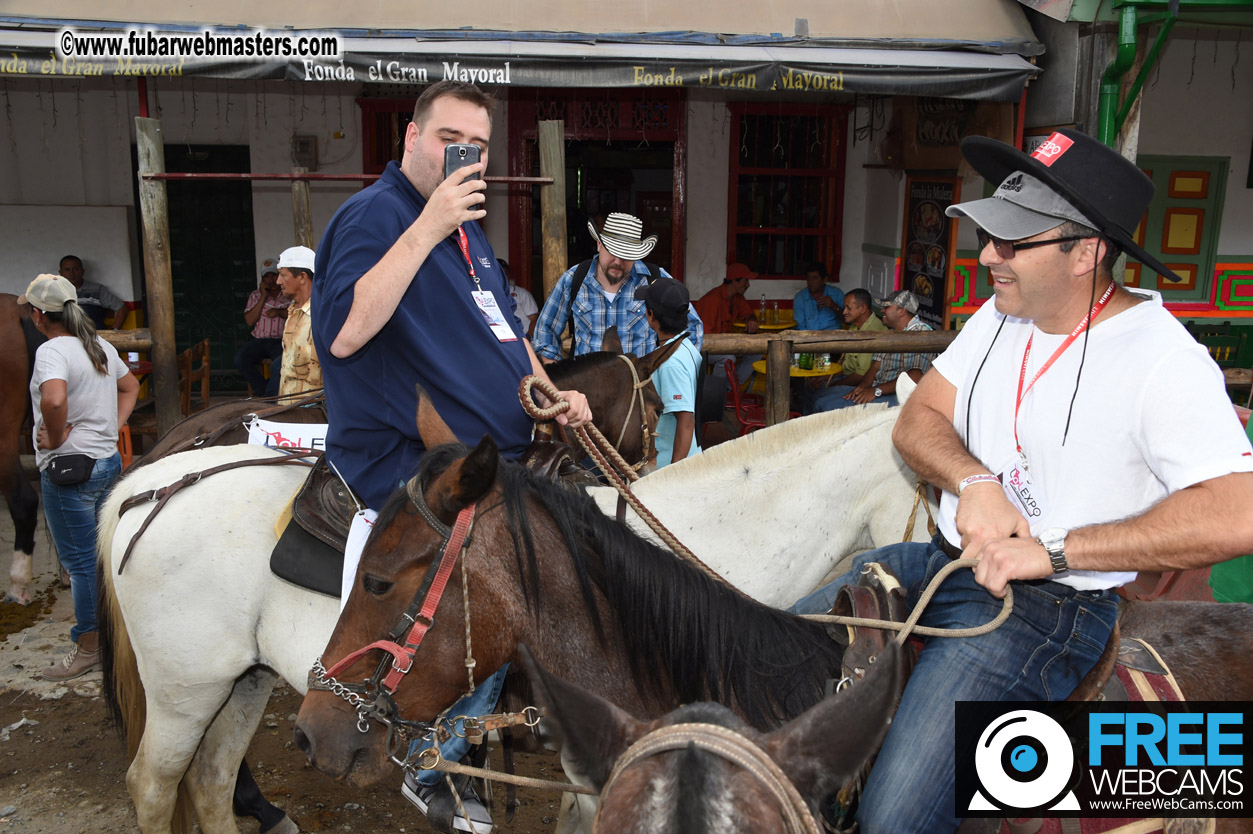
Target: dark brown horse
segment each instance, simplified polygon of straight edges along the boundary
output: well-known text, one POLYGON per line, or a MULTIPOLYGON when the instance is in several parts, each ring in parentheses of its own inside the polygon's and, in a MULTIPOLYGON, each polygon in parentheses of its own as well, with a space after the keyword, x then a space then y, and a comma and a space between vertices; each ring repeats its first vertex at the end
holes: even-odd
POLYGON ((46 339, 35 328, 26 311, 17 304, 17 296, 0 293, 0 490, 6 502, 16 531, 14 551, 10 571, 10 586, 4 600, 26 604, 30 602, 29 584, 32 578, 32 557, 38 517, 38 498, 21 466, 20 449, 22 429, 30 408, 29 386, 36 348, 46 339))
POLYGON ((863 680, 827 698, 770 734, 752 729, 723 705, 706 702, 686 705, 653 722, 637 719, 599 696, 545 671, 523 646, 520 651, 539 706, 561 733, 566 757, 581 770, 600 793, 596 830, 627 834, 786 834, 789 810, 801 819, 807 810, 816 829, 820 802, 855 774, 885 736, 895 698, 899 668, 895 644, 889 643, 884 657, 863 680))
MULTIPOLYGON (((816 624, 750 602, 671 555, 648 544, 602 514, 591 501, 500 460, 487 438, 473 450, 448 445, 429 453, 409 492, 400 491, 382 512, 363 556, 356 584, 322 658, 326 668, 396 628, 442 543, 442 536, 421 514, 416 495, 444 525, 452 525, 462 511, 473 507, 474 533, 464 553, 470 610, 462 610, 461 569, 453 571, 443 603, 408 672, 392 696, 400 718, 429 723, 465 692, 466 615, 471 621, 477 678, 518 659, 518 643, 527 642, 544 665, 636 715, 655 718, 686 702, 713 701, 730 706, 751 725, 765 731, 817 703, 825 680, 836 676, 841 651, 816 624)), ((1123 632, 1152 642, 1173 670, 1186 696, 1195 700, 1253 700, 1253 606, 1197 603, 1134 603, 1123 632)), ((371 719, 366 732, 358 731, 359 710, 338 694, 310 689, 300 712, 295 737, 314 765, 335 778, 366 785, 390 773, 386 726, 371 719)), ((343 683, 368 679, 381 658, 375 651, 335 675, 343 683)))

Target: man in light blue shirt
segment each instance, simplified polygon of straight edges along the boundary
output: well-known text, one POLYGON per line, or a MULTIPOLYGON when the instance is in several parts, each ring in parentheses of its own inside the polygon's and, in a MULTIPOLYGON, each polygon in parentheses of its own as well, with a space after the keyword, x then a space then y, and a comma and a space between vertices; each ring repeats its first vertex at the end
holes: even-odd
MULTIPOLYGON (((698 379, 703 367, 700 353, 689 340, 684 339, 677 349, 653 374, 652 379, 663 405, 656 432, 657 468, 700 452, 695 417, 698 379)), ((645 302, 647 324, 664 344, 680 339, 685 329, 690 297, 685 286, 671 278, 660 278, 651 284, 639 287, 634 294, 635 299, 645 302)))
POLYGON ((796 330, 812 330, 841 329, 844 294, 840 289, 827 283, 828 273, 825 265, 820 262, 813 262, 806 266, 806 288, 795 294, 793 307, 794 317, 797 323, 796 330))
MULTIPOLYGON (((642 356, 658 347, 657 338, 646 322, 643 302, 635 299, 635 290, 669 274, 659 267, 652 268, 642 260, 651 252, 657 241, 656 234, 642 239, 642 220, 627 214, 611 212, 599 233, 590 221, 587 228, 597 243, 597 257, 588 263, 574 265, 560 277, 546 300, 535 325, 533 341, 536 354, 547 364, 562 358, 562 335, 572 317, 574 324, 574 356, 600 350, 605 330, 616 324, 624 353, 642 356)), ((687 328, 691 342, 699 349, 703 338, 703 326, 700 318, 689 303, 687 328)))

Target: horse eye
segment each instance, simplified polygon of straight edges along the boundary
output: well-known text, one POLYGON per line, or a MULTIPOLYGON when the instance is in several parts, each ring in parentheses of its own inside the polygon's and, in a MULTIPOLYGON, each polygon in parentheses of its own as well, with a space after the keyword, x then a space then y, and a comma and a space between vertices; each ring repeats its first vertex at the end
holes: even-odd
POLYGON ((376 596, 380 596, 386 593, 393 587, 394 583, 386 581, 370 575, 365 575, 362 580, 362 585, 365 591, 370 594, 376 596))

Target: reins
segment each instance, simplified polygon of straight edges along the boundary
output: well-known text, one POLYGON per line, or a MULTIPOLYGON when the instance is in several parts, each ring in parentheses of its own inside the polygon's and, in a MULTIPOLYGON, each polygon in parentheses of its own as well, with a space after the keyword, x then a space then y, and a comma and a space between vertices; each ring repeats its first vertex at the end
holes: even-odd
POLYGON ((602 810, 605 806, 603 799, 626 769, 651 756, 692 747, 702 751, 712 753, 748 772, 767 788, 778 802, 788 834, 822 834, 822 830, 809 808, 785 773, 762 749, 741 734, 722 726, 703 723, 687 723, 662 727, 640 738, 619 758, 602 790, 593 825, 593 833, 598 829, 602 810))
MULTIPOLYGON (((742 596, 746 595, 706 565, 688 548, 680 542, 648 508, 643 505, 630 489, 628 483, 639 479, 638 473, 632 470, 594 424, 589 423, 574 430, 575 437, 622 498, 670 549, 716 581, 742 596)), ((535 420, 549 420, 569 409, 569 405, 552 385, 537 376, 530 375, 523 378, 519 390, 519 397, 525 411, 535 420), (532 389, 539 389, 554 405, 540 409, 531 396, 532 389)))
POLYGON ((218 473, 248 466, 299 465, 311 467, 322 454, 318 451, 292 449, 293 454, 266 459, 251 459, 236 461, 185 474, 178 481, 161 488, 138 493, 124 500, 119 507, 119 517, 135 507, 150 501, 157 502, 131 539, 118 566, 117 572, 120 576, 137 542, 157 515, 165 506, 171 497, 186 487, 196 483, 204 478, 218 473))
POLYGON ((633 382, 632 389, 634 393, 629 399, 630 405, 621 427, 618 438, 614 444, 614 448, 620 448, 626 433, 627 428, 637 403, 640 411, 640 423, 642 434, 642 459, 631 468, 637 472, 646 464, 650 457, 652 435, 648 428, 643 389, 652 382, 652 375, 641 380, 634 362, 627 355, 617 354, 618 358, 624 362, 629 369, 633 382))

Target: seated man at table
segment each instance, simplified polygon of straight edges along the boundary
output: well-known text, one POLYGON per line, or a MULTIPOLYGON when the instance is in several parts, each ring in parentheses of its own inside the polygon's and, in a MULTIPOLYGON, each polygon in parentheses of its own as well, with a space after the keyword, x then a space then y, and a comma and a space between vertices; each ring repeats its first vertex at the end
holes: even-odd
MULTIPOLYGON (((735 323, 743 323, 745 333, 757 333, 760 325, 746 296, 750 281, 759 275, 741 263, 733 263, 727 267, 723 283, 705 294, 693 305, 703 324, 705 333, 727 333, 736 332, 735 323)), ((736 360, 738 382, 742 385, 752 373, 752 362, 762 357, 759 355, 738 357, 720 354, 707 356, 711 369, 711 376, 725 380, 725 360, 729 358, 736 360)))
POLYGON ((820 262, 814 262, 806 266, 806 287, 794 296, 793 309, 797 330, 834 330, 841 329, 845 294, 840 289, 828 283, 829 277, 825 265, 820 262))
MULTIPOLYGON (((862 382, 873 361, 873 353, 845 353, 842 362, 843 374, 839 376, 809 379, 802 403, 804 413, 814 413, 814 400, 832 386, 856 386, 862 382)), ((887 327, 873 311, 873 298, 867 290, 855 287, 845 295, 843 313, 845 328, 850 331, 887 331, 887 327)))
MULTIPOLYGON (((815 397, 813 410, 818 412, 878 401, 894 406, 900 404, 895 394, 897 377, 906 373, 917 383, 929 368, 935 353, 875 353, 870 366, 856 385, 842 384, 828 388, 815 397)), ((882 309, 884 322, 892 331, 929 331, 933 329, 917 316, 919 301, 911 291, 903 290, 879 302, 882 309)))

